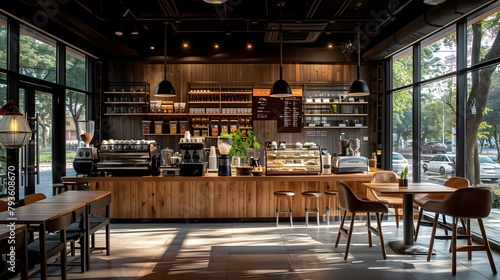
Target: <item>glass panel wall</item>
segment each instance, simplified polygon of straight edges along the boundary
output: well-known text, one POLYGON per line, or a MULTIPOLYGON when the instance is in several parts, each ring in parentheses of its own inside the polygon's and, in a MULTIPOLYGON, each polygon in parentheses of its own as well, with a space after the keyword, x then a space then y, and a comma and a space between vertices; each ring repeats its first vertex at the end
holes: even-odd
POLYGON ((413 141, 412 137, 413 129, 413 109, 412 105, 413 99, 413 93, 411 89, 405 89, 393 93, 393 139, 392 170, 398 174, 400 174, 408 165, 409 169, 408 177, 411 181, 413 175, 412 160, 412 147, 413 141))
POLYGON ((413 61, 412 48, 409 48, 397 54, 393 58, 393 88, 398 89, 405 86, 411 85, 413 81, 413 61))
POLYGON ((500 21, 500 7, 495 8, 478 17, 468 21, 467 32, 467 66, 475 65, 480 62, 491 60, 500 57, 500 51, 491 51, 494 44, 498 44, 495 40, 500 30, 499 19, 500 21))
POLYGON ((426 80, 452 72, 456 70, 456 34, 452 28, 440 34, 443 34, 441 35, 422 42, 422 48, 420 60, 422 80, 426 80))
POLYGON ((441 80, 423 85, 421 92, 421 142, 420 141, 422 165, 421 181, 432 181, 440 183, 444 183, 449 177, 455 175, 455 166, 454 143, 455 139, 452 136, 455 122, 456 110, 456 84, 454 78, 441 80))
POLYGON ((70 87, 75 89, 86 90, 86 56, 83 54, 71 48, 67 48, 66 55, 66 86, 70 87))
POLYGON ((21 24, 19 47, 20 45, 20 66, 19 73, 31 77, 50 82, 56 82, 56 41, 21 24))
POLYGON ((8 40, 7 31, 7 22, 5 18, 1 14, 0 16, 0 68, 5 69, 7 68, 7 43, 8 45, 7 38, 8 40))

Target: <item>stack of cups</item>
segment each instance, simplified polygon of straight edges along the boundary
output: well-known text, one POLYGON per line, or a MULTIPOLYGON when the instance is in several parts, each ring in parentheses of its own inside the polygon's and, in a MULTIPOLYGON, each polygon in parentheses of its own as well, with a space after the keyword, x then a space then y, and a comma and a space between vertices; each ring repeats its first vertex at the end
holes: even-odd
POLYGON ((213 170, 217 169, 217 158, 215 146, 211 146, 210 148, 209 159, 209 169, 213 170))

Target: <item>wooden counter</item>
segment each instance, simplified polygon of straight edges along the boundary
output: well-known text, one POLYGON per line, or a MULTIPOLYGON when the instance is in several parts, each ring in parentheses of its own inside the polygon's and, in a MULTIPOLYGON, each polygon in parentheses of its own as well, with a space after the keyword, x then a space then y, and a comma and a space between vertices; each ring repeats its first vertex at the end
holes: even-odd
MULTIPOLYGON (((200 219, 268 218, 275 217, 275 210, 273 192, 277 190, 290 190, 295 192, 293 203, 294 217, 304 217, 304 200, 300 193, 307 190, 336 190, 336 181, 341 180, 348 184, 356 193, 360 197, 366 197, 366 189, 361 183, 370 182, 373 172, 369 173, 291 176, 234 176, 220 177, 215 174, 209 174, 198 177, 154 176, 132 177, 64 177, 62 182, 90 182, 91 190, 110 191, 112 196, 110 208, 112 219, 200 219)), ((326 207, 326 200, 323 196, 321 200, 321 213, 325 215, 326 207)))

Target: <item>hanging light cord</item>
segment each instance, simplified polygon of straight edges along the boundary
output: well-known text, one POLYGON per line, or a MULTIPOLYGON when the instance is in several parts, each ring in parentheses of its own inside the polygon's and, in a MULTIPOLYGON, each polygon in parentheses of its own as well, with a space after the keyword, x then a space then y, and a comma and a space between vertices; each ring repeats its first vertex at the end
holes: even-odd
POLYGON ((360 26, 358 23, 357 32, 357 48, 358 52, 357 57, 358 55, 357 70, 357 78, 359 81, 360 77, 360 26))
POLYGON ((284 2, 280 2, 279 1, 278 6, 280 6, 280 23, 279 27, 280 45, 280 80, 282 80, 282 73, 283 63, 282 38, 282 10, 285 3, 284 2))
MULTIPOLYGON (((164 80, 167 80, 167 30, 168 22, 165 23, 164 32, 164 80)), ((358 75, 359 77, 359 72, 358 75)))

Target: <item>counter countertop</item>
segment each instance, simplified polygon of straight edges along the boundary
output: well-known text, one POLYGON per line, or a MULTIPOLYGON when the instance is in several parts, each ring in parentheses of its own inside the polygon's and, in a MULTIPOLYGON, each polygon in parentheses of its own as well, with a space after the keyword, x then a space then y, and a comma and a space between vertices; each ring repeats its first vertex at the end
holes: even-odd
POLYGON ((125 177, 62 177, 62 182, 115 182, 124 181, 124 180, 133 182, 144 181, 148 182, 171 181, 249 181, 290 181, 291 179, 294 181, 323 181, 334 180, 357 181, 366 181, 367 178, 371 178, 378 168, 367 173, 354 173, 342 174, 320 175, 301 175, 279 176, 264 176, 266 175, 258 176, 249 175, 241 176, 219 176, 215 173, 207 173, 203 176, 165 176, 161 175, 157 176, 147 176, 125 177))

